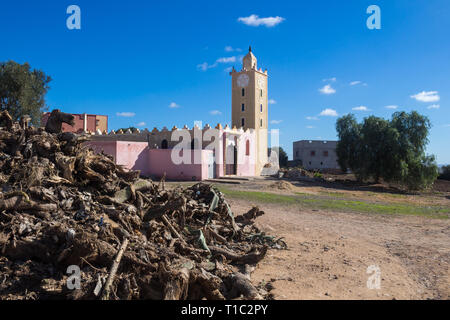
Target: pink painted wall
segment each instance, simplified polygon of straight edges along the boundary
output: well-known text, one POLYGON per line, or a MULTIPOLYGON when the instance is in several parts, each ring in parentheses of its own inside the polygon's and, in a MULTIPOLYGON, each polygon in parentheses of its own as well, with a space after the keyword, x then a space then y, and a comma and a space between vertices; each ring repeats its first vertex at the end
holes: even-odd
POLYGON ((211 150, 191 150, 191 156, 192 164, 174 164, 171 157, 172 151, 174 149, 149 149, 149 168, 150 174, 158 178, 162 177, 166 172, 166 178, 172 180, 182 180, 186 181, 199 180, 203 180, 208 178, 208 155, 213 153, 211 150), (194 162, 194 153, 201 153, 201 164, 195 164, 194 162))
POLYGON ((142 176, 149 176, 150 172, 148 164, 149 162, 149 150, 147 142, 117 141, 116 158, 116 163, 123 166, 128 169, 133 170, 140 170, 142 176))
POLYGON ((141 175, 146 176, 150 175, 148 163, 149 163, 148 158, 149 155, 148 150, 148 143, 146 142, 111 141, 89 141, 84 144, 87 145, 93 149, 97 153, 103 152, 112 156, 113 156, 116 164, 121 165, 130 170, 141 170, 141 175))
POLYGON ((254 162, 252 165, 250 162, 250 157, 248 156, 244 156, 244 163, 240 164, 238 164, 237 171, 237 175, 240 176, 254 176, 255 174, 255 166, 254 162))
POLYGON ((116 152, 117 148, 116 146, 117 142, 115 141, 89 141, 84 143, 85 146, 89 146, 91 148, 97 153, 101 153, 102 151, 106 154, 113 156, 115 161, 116 161, 116 152))

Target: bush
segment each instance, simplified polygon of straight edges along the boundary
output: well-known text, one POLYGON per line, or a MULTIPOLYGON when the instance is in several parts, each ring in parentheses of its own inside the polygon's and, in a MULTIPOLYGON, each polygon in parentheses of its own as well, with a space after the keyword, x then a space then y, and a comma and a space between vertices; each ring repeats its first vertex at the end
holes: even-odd
POLYGON ((322 173, 318 172, 315 172, 314 174, 314 178, 317 178, 322 179, 323 177, 322 173))

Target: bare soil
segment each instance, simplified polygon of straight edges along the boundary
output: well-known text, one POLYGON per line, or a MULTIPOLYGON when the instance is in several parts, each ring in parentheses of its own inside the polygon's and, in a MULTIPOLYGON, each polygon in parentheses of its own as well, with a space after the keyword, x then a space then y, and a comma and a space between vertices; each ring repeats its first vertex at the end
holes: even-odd
MULTIPOLYGON (((450 299, 450 219, 440 219, 403 215, 386 215, 362 213, 336 212, 300 208, 295 206, 275 203, 257 203, 239 199, 234 199, 227 196, 235 214, 241 214, 248 211, 254 205, 258 205, 266 214, 257 219, 258 226, 268 234, 284 237, 290 250, 270 250, 266 258, 258 266, 252 275, 252 280, 255 285, 270 282, 275 299, 450 299), (367 282, 371 274, 367 274, 367 268, 372 265, 378 266, 381 272, 381 289, 368 289, 367 282)), ((334 184, 323 184, 292 182, 293 187, 285 188, 273 188, 274 181, 269 179, 260 179, 231 187, 234 190, 251 190, 287 194, 298 192, 312 194, 330 193, 363 200, 379 200, 396 203, 413 203, 418 205, 437 204, 450 207, 450 194, 446 182, 440 182, 436 191, 416 194, 397 193, 379 187, 350 187, 334 184)))

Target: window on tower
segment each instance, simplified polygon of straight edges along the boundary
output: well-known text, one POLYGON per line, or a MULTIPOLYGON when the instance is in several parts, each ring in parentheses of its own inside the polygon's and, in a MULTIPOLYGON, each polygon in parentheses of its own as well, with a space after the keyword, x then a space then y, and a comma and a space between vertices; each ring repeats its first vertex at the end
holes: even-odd
POLYGON ((263 121, 264 120, 260 119, 260 127, 263 127, 263 121))
POLYGON ((263 97, 263 90, 261 88, 260 92, 260 96, 263 97))
POLYGON ((242 118, 241 121, 241 126, 244 127, 245 125, 245 118, 242 118))
POLYGON ((260 104, 260 112, 263 112, 263 106, 264 105, 260 104))
POLYGON ((245 96, 245 88, 242 88, 242 96, 245 96))
POLYGON ((245 110, 245 103, 244 105, 243 103, 241 109, 243 113, 245 110))

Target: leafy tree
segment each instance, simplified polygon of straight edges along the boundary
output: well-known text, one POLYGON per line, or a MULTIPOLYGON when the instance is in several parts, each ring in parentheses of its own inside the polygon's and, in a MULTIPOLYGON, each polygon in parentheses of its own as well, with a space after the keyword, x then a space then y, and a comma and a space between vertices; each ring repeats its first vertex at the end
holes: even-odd
POLYGON ((278 147, 280 148, 269 148, 268 151, 268 156, 270 156, 272 150, 275 151, 278 149, 279 161, 280 168, 281 167, 287 167, 288 163, 288 156, 287 154, 282 147, 278 147))
POLYGON ((359 167, 359 157, 356 153, 359 149, 361 125, 357 121, 353 114, 349 114, 338 119, 336 123, 336 129, 339 134, 340 140, 337 145, 336 151, 338 159, 338 163, 343 171, 345 172, 349 169, 359 167))
POLYGON ((386 181, 400 183, 411 189, 420 189, 431 185, 437 177, 438 172, 434 156, 425 156, 425 149, 428 139, 428 135, 431 124, 428 118, 414 111, 410 113, 402 112, 395 112, 390 121, 378 117, 372 116, 364 119, 363 123, 358 123, 353 115, 343 116, 337 120, 336 127, 339 138, 336 151, 341 169, 345 171, 349 169, 353 171, 359 180, 366 180, 373 179, 378 182, 381 178, 386 181))
POLYGON ((9 61, 0 63, 0 111, 7 110, 13 119, 17 120, 24 115, 30 115, 31 121, 35 126, 40 124, 42 112, 48 109, 45 100, 45 95, 49 89, 48 84, 52 79, 40 70, 31 70, 29 63, 19 64, 13 61, 9 61))

